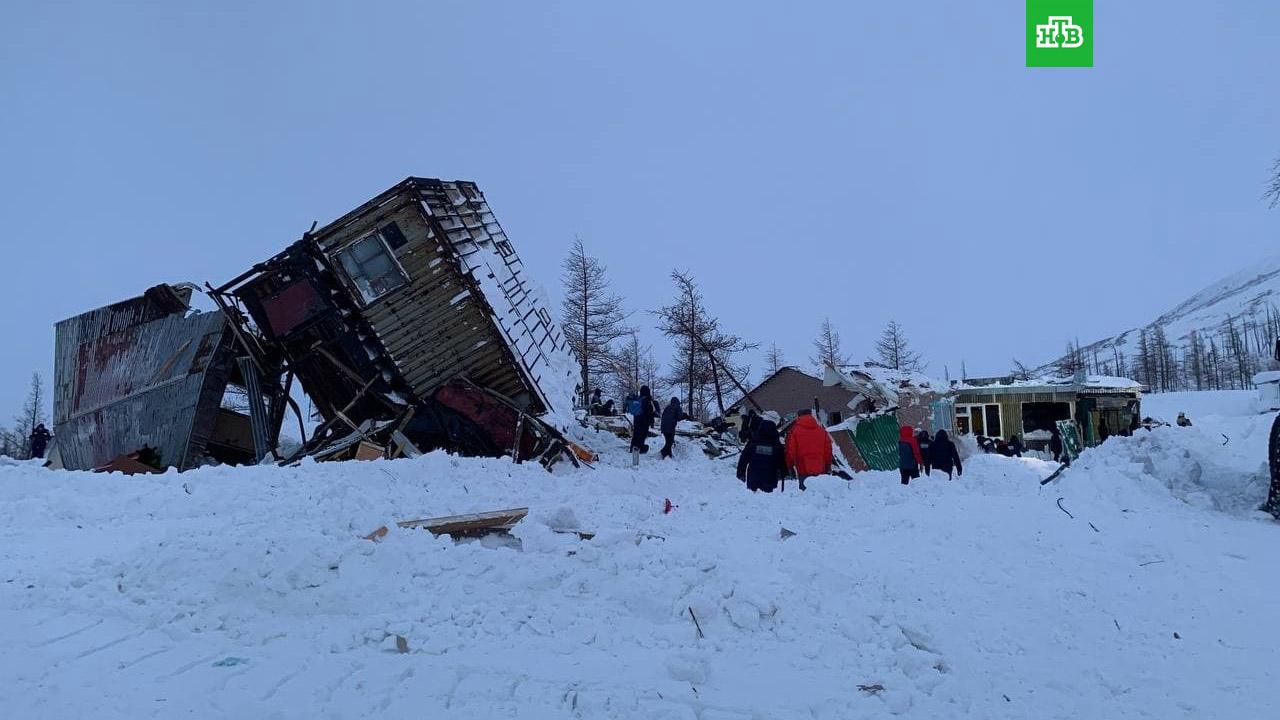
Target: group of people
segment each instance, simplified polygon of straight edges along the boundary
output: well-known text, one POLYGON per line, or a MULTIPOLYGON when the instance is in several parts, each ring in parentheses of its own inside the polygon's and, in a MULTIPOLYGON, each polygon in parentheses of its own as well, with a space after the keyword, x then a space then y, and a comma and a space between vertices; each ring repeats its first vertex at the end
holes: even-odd
POLYGON ((800 490, 806 490, 805 480, 813 476, 830 474, 834 458, 829 435, 813 416, 812 411, 803 408, 788 431, 784 442, 779 431, 780 417, 774 410, 758 414, 752 411, 744 418, 739 436, 745 443, 737 464, 737 477, 753 492, 772 492, 789 477, 797 479, 800 490))
POLYGON ((926 431, 913 429, 909 426, 903 426, 899 428, 898 456, 901 484, 908 485, 911 480, 920 478, 922 473, 928 477, 935 469, 946 473, 948 480, 953 479, 953 473, 957 476, 963 476, 963 468, 957 448, 945 430, 938 430, 932 440, 926 431))
POLYGON ((638 395, 627 397, 627 410, 633 420, 630 448, 634 466, 638 465, 640 455, 648 452, 647 439, 655 421, 659 420, 659 429, 664 441, 659 456, 664 459, 671 458, 678 422, 690 418, 684 411, 678 398, 674 396, 660 414, 648 386, 642 386, 638 395))

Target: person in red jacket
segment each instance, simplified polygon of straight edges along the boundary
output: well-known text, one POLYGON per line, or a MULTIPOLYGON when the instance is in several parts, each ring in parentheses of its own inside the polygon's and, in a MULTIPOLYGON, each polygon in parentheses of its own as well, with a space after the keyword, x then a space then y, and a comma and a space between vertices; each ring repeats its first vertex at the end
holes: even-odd
POLYGON ((830 437, 825 429, 814 418, 810 410, 801 410, 787 436, 785 446, 785 460, 788 470, 798 478, 800 490, 805 490, 805 479, 817 475, 830 474, 833 461, 833 454, 830 437))
POLYGON ((920 467, 923 463, 923 457, 913 428, 903 425, 900 429, 900 439, 898 444, 899 456, 899 466, 901 477, 901 484, 908 485, 911 479, 916 479, 920 477, 920 467))

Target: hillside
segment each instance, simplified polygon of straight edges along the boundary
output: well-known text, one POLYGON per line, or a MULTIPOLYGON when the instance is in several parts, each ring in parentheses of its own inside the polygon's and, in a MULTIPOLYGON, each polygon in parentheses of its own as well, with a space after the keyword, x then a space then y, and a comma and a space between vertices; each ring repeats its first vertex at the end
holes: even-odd
MULTIPOLYGON (((1221 353, 1226 353, 1230 341, 1222 331, 1229 319, 1242 329, 1246 323, 1250 329, 1246 342, 1251 358, 1251 369, 1257 370, 1261 361, 1270 356, 1270 347, 1280 330, 1280 315, 1276 309, 1280 304, 1280 255, 1256 263, 1201 290, 1144 326, 1081 347, 1082 355, 1092 370, 1095 362, 1101 366, 1095 372, 1112 373, 1118 370, 1115 366, 1117 354, 1129 367, 1127 374, 1135 374, 1132 360, 1139 352, 1141 332, 1162 328, 1165 337, 1174 350, 1173 357, 1179 360, 1188 351, 1192 332, 1200 333, 1206 346, 1211 338, 1221 353)), ((1047 371, 1062 361, 1060 357, 1040 368, 1047 371)))
MULTIPOLYGON (((0 464, 0 634, 0 702, 14 718, 206 718, 590 718, 701 719, 899 717, 907 718, 1276 717, 1275 639, 1259 630, 1280 624, 1277 524, 1252 510, 1266 493, 1260 477, 1265 434, 1246 397, 1204 394, 1195 397, 1196 425, 1114 439, 1046 487, 1038 484, 1053 468, 1042 460, 974 456, 956 482, 928 477, 903 488, 893 472, 812 479, 809 492, 752 496, 734 479, 731 464, 712 462, 686 442, 666 464, 648 455, 637 472, 610 437, 590 438, 607 456, 595 470, 560 467, 550 475, 536 466, 433 454, 414 460, 312 464, 294 468, 207 468, 180 474, 126 477, 47 471, 29 464, 0 464), (393 530, 376 544, 361 537, 392 520, 523 506, 533 510, 511 538, 456 542, 418 530, 393 530), (590 540, 551 531, 574 526, 596 533, 590 540)), ((1162 395, 1152 412, 1175 413, 1184 399, 1162 395)))

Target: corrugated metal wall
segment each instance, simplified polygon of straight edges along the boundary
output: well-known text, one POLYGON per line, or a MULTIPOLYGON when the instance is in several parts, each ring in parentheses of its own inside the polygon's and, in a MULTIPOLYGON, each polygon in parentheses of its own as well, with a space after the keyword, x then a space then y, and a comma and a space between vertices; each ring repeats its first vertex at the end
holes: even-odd
POLYGON ((899 423, 894 415, 883 415, 876 418, 859 422, 852 434, 860 456, 871 470, 894 470, 898 468, 899 423))
POLYGON ((144 297, 96 310, 59 323, 56 328, 54 402, 56 440, 64 468, 82 470, 95 468, 120 455, 134 452, 146 445, 157 450, 163 463, 184 469, 196 460, 209 433, 227 378, 226 320, 219 312, 184 316, 182 312, 170 314, 144 297), (212 398, 212 412, 204 411, 212 398))

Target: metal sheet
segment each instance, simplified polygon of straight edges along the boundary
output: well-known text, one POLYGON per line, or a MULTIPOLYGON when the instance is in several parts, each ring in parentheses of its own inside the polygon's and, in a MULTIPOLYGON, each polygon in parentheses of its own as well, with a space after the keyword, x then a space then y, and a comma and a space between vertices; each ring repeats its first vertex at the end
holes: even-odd
POLYGON ((855 443, 861 456, 871 470, 894 470, 898 468, 899 423, 894 415, 882 415, 876 418, 859 422, 853 433, 855 443))
POLYGON ((63 465, 68 469, 91 469, 148 445, 156 450, 164 464, 184 469, 198 459, 213 426, 228 376, 229 345, 226 340, 227 325, 221 313, 186 315, 182 306, 152 289, 147 295, 100 309, 60 322, 56 328, 54 405, 56 438, 63 465))

